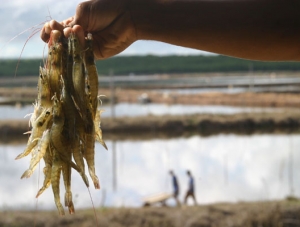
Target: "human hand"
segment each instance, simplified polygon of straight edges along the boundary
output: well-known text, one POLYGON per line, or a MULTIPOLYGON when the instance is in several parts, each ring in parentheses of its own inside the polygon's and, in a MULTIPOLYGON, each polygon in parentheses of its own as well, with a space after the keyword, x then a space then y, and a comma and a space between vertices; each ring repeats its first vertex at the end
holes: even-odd
POLYGON ((124 50, 134 42, 137 40, 134 26, 131 20, 130 14, 126 9, 126 1, 122 0, 91 0, 93 1, 88 1, 78 4, 75 16, 67 19, 59 23, 60 22, 53 20, 45 24, 41 32, 41 39, 46 42, 49 41, 51 30, 58 30, 62 32, 66 38, 73 32, 77 35, 82 45, 84 45, 84 38, 88 32, 93 35, 94 45, 94 54, 97 59, 104 59, 116 55, 124 50))

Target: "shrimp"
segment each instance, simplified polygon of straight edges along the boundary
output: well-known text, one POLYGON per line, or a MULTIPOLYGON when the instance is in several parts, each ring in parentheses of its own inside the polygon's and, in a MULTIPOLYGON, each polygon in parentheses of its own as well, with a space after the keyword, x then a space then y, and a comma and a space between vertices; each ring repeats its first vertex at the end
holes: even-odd
POLYGON ((49 130, 47 130, 43 132, 43 135, 41 139, 39 139, 39 142, 37 148, 35 150, 31 159, 30 165, 29 169, 25 171, 21 177, 21 179, 25 177, 28 178, 31 176, 36 167, 40 160, 45 154, 50 141, 50 135, 49 130))
POLYGON ((45 176, 42 188, 40 189, 39 190, 36 196, 37 199, 50 185, 51 183, 52 161, 53 163, 53 154, 52 154, 50 146, 48 146, 48 147, 45 154, 43 158, 45 163, 45 166, 43 170, 44 176, 45 176))
MULTIPOLYGON (((32 127, 35 121, 38 116, 38 112, 39 110, 37 102, 35 102, 34 104, 33 102, 34 109, 32 114, 31 112, 31 116, 29 120, 29 128, 31 125, 32 127)), ((27 116, 26 114, 25 118, 27 116)))
POLYGON ((27 178, 31 176, 42 157, 46 165, 43 170, 44 176, 43 186, 37 192, 36 197, 39 197, 51 184, 56 206, 60 215, 66 214, 60 199, 60 178, 62 173, 65 190, 64 204, 68 209, 70 214, 76 213, 72 199, 71 180, 72 168, 76 170, 80 175, 85 185, 89 188, 89 181, 85 171, 85 163, 87 163, 88 172, 96 189, 100 189, 100 184, 95 169, 95 142, 96 138, 107 150, 107 147, 102 137, 102 132, 100 127, 102 110, 98 110, 98 75, 94 59, 92 48, 92 38, 90 33, 86 39, 86 50, 83 51, 76 36, 73 32, 68 39, 64 38, 60 31, 52 31, 48 45, 49 50, 47 60, 44 67, 39 67, 38 93, 36 102, 34 105, 34 111, 30 119, 31 127, 32 125, 31 133, 24 151, 15 158, 18 159, 32 153, 32 155, 29 167, 20 178, 27 178))
MULTIPOLYGON (((64 87, 62 93, 62 100, 63 106, 62 106, 64 114, 69 117, 65 118, 64 127, 63 133, 69 144, 71 149, 73 149, 76 131, 75 126, 76 128, 76 114, 78 114, 75 106, 69 92, 68 91, 66 87, 64 87)), ((64 84, 64 79, 63 82, 64 84)))
POLYGON ((71 161, 69 153, 71 153, 71 151, 66 141, 65 137, 63 137, 64 121, 65 117, 63 111, 62 105, 63 103, 59 100, 57 99, 56 94, 55 94, 53 98, 54 99, 53 110, 53 123, 50 132, 50 143, 59 154, 61 159, 65 162, 66 162, 70 163, 72 167, 78 171, 80 171, 75 163, 71 161))
POLYGON ((39 108, 41 107, 48 108, 52 106, 51 99, 50 89, 49 84, 49 80, 46 69, 42 67, 40 67, 40 74, 38 84, 38 100, 37 104, 39 108))
POLYGON ((83 154, 81 149, 83 145, 84 144, 80 144, 80 140, 78 139, 75 140, 75 145, 73 151, 73 157, 75 162, 78 167, 79 171, 79 173, 81 176, 86 186, 89 187, 89 182, 87 177, 85 173, 85 167, 83 158, 83 154))
POLYGON ((92 43, 92 34, 88 33, 86 41, 87 47, 85 51, 84 52, 84 58, 83 58, 87 74, 88 87, 90 94, 90 100, 89 100, 92 106, 92 111, 94 117, 96 114, 98 98, 97 99, 98 91, 98 75, 96 66, 94 58, 92 43))
POLYGON ((72 198, 70 198, 71 193, 70 186, 71 178, 70 180, 71 174, 71 152, 67 150, 67 146, 62 141, 64 121, 64 114, 62 110, 62 102, 58 100, 55 93, 54 98, 53 111, 53 124, 51 128, 50 134, 51 144, 53 147, 54 153, 52 170, 51 175, 51 182, 57 208, 60 214, 64 215, 62 206, 60 202, 59 193, 59 182, 61 171, 63 171, 63 176, 65 184, 66 192, 65 199, 65 203, 69 208, 69 213, 74 213, 74 207, 72 202, 72 198))
POLYGON ((98 178, 95 173, 95 166, 94 159, 95 151, 94 153, 95 140, 94 133, 90 134, 86 134, 85 147, 84 152, 84 156, 88 165, 88 167, 89 173, 93 181, 95 189, 100 189, 99 179, 98 178))
POLYGON ((58 211, 60 215, 65 215, 65 213, 62 205, 60 201, 60 193, 59 189, 60 179, 62 168, 62 161, 59 154, 55 148, 52 150, 54 151, 53 155, 53 159, 51 175, 51 183, 54 196, 55 203, 57 207, 58 211))
POLYGON ((49 80, 51 95, 52 96, 53 96, 55 92, 59 98, 60 97, 61 91, 62 86, 60 82, 60 78, 62 73, 62 59, 63 47, 61 42, 59 42, 61 38, 61 32, 55 30, 51 32, 49 44, 50 46, 48 57, 48 64, 47 68, 48 72, 47 73, 49 76, 49 80))
MULTIPOLYGON (((65 193, 65 206, 68 207, 70 215, 71 213, 72 215, 75 211, 74 206, 72 199, 71 184, 71 166, 69 162, 62 162, 62 170, 64 183, 66 192, 65 193)), ((71 159, 71 152, 70 154, 70 161, 71 159)))
POLYGON ((89 133, 93 130, 92 116, 88 109, 85 92, 85 77, 83 63, 82 59, 81 54, 82 51, 80 46, 79 41, 75 34, 71 33, 70 37, 72 46, 73 60, 73 71, 72 73, 74 90, 73 99, 74 103, 77 108, 84 123, 85 127, 85 131, 89 133))
MULTIPOLYGON (((85 84, 84 69, 81 54, 81 49, 78 38, 77 38, 75 34, 71 33, 70 37, 72 49, 73 58, 73 62, 72 75, 74 91, 73 96, 75 104, 78 107, 81 114, 84 114, 84 106, 85 101, 82 96, 85 94, 85 84)), ((85 119, 83 115, 83 119, 85 119)))
POLYGON ((49 109, 44 109, 40 116, 37 118, 33 124, 33 127, 32 132, 28 141, 27 146, 23 153, 20 154, 15 158, 16 160, 26 156, 30 153, 31 153, 32 149, 36 146, 38 142, 37 138, 39 138, 47 127, 48 125, 48 123, 52 117, 51 113, 49 109))
POLYGON ((101 117, 100 117, 102 112, 104 112, 104 110, 100 110, 96 112, 96 114, 94 123, 95 133, 95 139, 99 142, 100 142, 101 146, 102 144, 103 146, 107 151, 107 147, 102 137, 102 131, 100 126, 101 122, 101 117))

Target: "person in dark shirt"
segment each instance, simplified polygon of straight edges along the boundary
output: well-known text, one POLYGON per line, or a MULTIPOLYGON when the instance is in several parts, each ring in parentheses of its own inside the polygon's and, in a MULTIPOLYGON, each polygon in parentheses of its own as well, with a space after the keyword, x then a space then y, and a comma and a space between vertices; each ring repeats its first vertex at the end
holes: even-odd
POLYGON ((187 201, 188 197, 192 197, 193 201, 194 199, 194 204, 197 205, 197 203, 195 195, 195 188, 194 179, 189 170, 186 171, 188 172, 186 172, 189 178, 188 185, 188 189, 185 196, 184 200, 184 204, 187 204, 187 201))
POLYGON ((178 198, 179 192, 179 186, 178 181, 176 176, 172 170, 169 171, 169 172, 172 178, 173 194, 174 197, 176 201, 178 207, 179 205, 180 207, 180 202, 178 198))

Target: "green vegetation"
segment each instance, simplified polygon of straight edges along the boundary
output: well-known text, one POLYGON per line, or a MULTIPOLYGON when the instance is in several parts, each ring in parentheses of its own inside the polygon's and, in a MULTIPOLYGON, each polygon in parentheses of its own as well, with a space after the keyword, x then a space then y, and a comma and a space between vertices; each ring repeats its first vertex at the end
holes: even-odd
MULTIPOLYGON (((201 55, 193 56, 157 56, 149 55, 147 56, 132 56, 114 57, 109 59, 97 61, 97 67, 100 75, 107 75, 112 71, 114 75, 143 74, 170 73, 189 73, 212 72, 236 72, 249 71, 251 67, 255 71, 293 71, 300 70, 300 62, 264 62, 244 60, 240 59, 223 56, 205 56, 201 55)), ((21 59, 17 71, 18 76, 38 75, 38 70, 40 65, 44 65, 42 59, 21 59)), ((0 76, 9 76, 14 75, 18 62, 17 58, 8 60, 0 59, 0 76)))

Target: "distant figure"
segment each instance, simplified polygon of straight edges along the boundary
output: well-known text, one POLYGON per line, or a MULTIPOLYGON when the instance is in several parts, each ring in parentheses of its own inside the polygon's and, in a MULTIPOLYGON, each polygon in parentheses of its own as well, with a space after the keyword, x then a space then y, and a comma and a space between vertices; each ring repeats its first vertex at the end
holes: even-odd
POLYGON ((172 170, 169 171, 169 172, 172 178, 173 191, 173 195, 176 201, 178 207, 179 206, 181 205, 179 199, 178 200, 179 190, 179 186, 177 178, 172 170))
POLYGON ((187 193, 186 193, 184 201, 184 204, 187 204, 187 201, 188 197, 192 197, 194 201, 194 204, 197 205, 197 203, 196 198, 194 193, 195 191, 194 179, 193 178, 190 171, 189 170, 186 172, 189 178, 188 187, 187 193))

